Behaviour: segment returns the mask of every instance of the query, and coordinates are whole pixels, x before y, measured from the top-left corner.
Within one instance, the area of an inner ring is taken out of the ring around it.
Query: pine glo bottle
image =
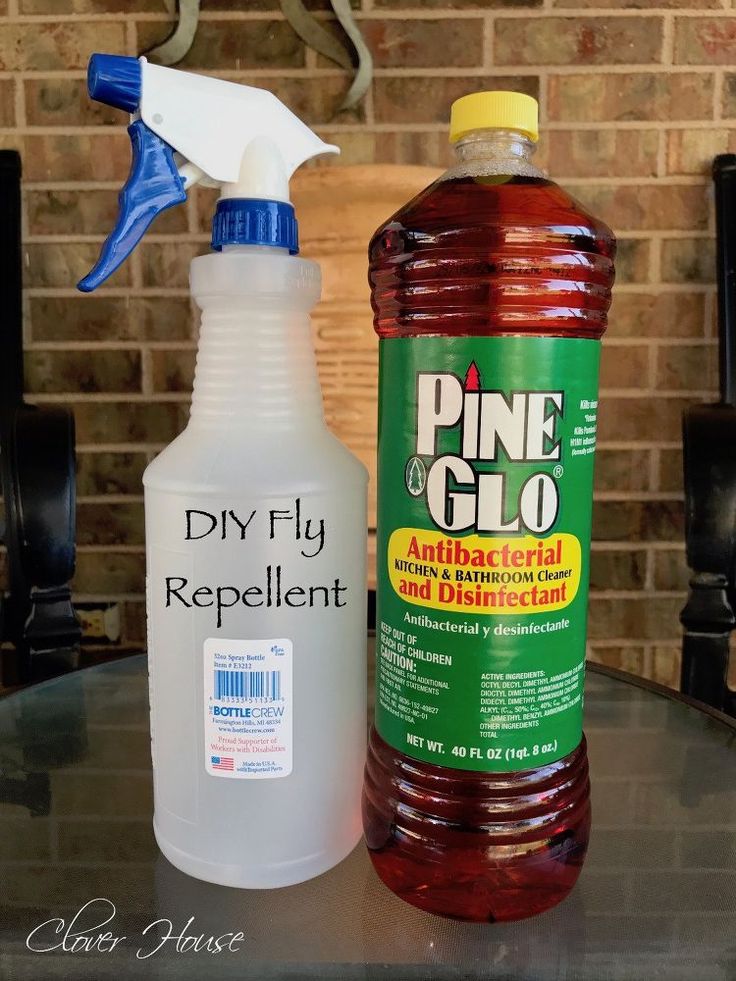
[[[392,217],[372,238],[369,255],[375,327],[380,339],[378,482],[379,488],[376,718],[370,741],[363,796],[364,829],[373,864],[382,880],[400,897],[423,910],[476,922],[513,920],[539,913],[559,903],[573,887],[584,861],[590,830],[589,780],[582,714],[599,352],[611,296],[615,242],[612,233],[532,164],[538,133],[537,101],[515,92],[481,92],[461,98],[452,105],[450,138],[459,159],[445,174]]]

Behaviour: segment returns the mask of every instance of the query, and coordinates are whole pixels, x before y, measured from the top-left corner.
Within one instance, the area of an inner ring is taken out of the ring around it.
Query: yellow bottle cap
[[[457,99],[451,106],[449,141],[453,144],[472,131],[491,128],[513,130],[521,132],[535,142],[538,140],[538,102],[529,95],[511,91],[485,91],[470,94]]]

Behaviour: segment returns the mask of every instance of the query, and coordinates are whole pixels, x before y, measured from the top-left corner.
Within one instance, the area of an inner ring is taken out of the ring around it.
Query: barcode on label
[[[214,698],[219,699],[230,697],[241,698],[261,698],[267,701],[276,701],[281,699],[281,671],[248,671],[215,669],[214,674]]]

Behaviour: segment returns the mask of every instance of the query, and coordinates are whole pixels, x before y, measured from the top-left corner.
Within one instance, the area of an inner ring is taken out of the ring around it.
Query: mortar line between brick
[[[713,118],[716,122],[721,123],[722,119],[723,94],[725,85],[725,72],[722,68],[715,71],[715,80],[713,96]]]
[[[647,344],[648,357],[647,362],[648,384],[649,389],[656,392],[657,388],[657,376],[659,356],[659,345],[651,344]]]
[[[142,493],[140,494],[114,494],[106,495],[102,494],[94,495],[77,495],[77,503],[82,504],[122,504],[143,503],[144,498]],[[123,546],[123,548],[132,548],[135,546]],[[98,546],[102,549],[110,546]]]
[[[76,449],[78,453],[94,454],[101,453],[115,453],[126,454],[139,452],[144,453],[157,454],[165,448],[166,442],[148,442],[143,440],[128,442],[78,442]],[[629,440],[625,441],[605,440],[598,443],[598,450],[616,450],[620,451],[637,450],[643,450],[656,448],[668,450],[678,450],[682,447],[680,441],[662,441],[658,442]],[[0,553],[4,550],[0,547]]]
[[[85,554],[105,554],[108,552],[113,552],[123,554],[137,554],[145,550],[145,544],[135,545],[126,545],[122,544],[108,545],[86,545],[78,545],[76,551]],[[141,494],[140,500],[143,499]]]
[[[494,64],[494,19],[493,14],[487,13],[483,21],[482,53],[481,60],[482,68],[486,71],[492,69]]]
[[[588,20],[630,20],[661,20],[668,16],[690,20],[727,20],[733,17],[733,10],[726,10],[715,8],[708,9],[674,10],[670,7],[654,7],[637,10],[631,8],[615,9],[611,7],[571,7],[552,7],[549,12],[543,12],[544,19],[555,20],[577,20],[582,17]],[[480,16],[477,10],[453,10],[434,10],[430,13],[420,10],[408,10],[382,11],[378,14],[368,16],[356,10],[356,20],[452,20],[459,14],[463,20],[471,20]],[[500,20],[538,20],[540,16],[540,8],[534,7],[524,10],[511,8],[494,10],[494,16]],[[316,12],[317,17],[329,19],[329,14]]]
[[[651,131],[654,125],[660,124],[670,130],[713,130],[713,120],[674,120],[668,121],[646,120],[628,121],[603,120],[588,122],[576,120],[547,120],[545,129],[551,131],[578,132],[609,130],[622,131]],[[392,122],[374,123],[367,127],[365,123],[338,123],[326,121],[310,122],[310,126],[317,132],[342,132],[347,133],[388,132],[446,133],[446,123],[426,122],[410,122],[399,120]],[[0,136],[5,138],[53,136],[57,137],[82,136],[90,137],[99,136],[122,135],[125,131],[123,127],[98,125],[78,126],[41,126],[27,125],[22,127],[0,127]],[[720,128],[728,130],[736,129],[736,118],[719,120]],[[652,183],[657,179],[636,177],[628,180],[635,181],[648,180]],[[680,176],[694,179],[699,175],[668,175],[674,177]],[[101,186],[112,185],[112,181],[100,181]],[[477,70],[470,77],[478,76]],[[543,77],[541,70],[537,76]],[[451,75],[453,79],[461,76]]]
[[[364,102],[365,108],[365,121],[363,125],[370,132],[375,126],[376,115],[375,110],[375,80],[373,80],[367,91]]]
[[[717,299],[715,291],[711,290],[705,297],[704,302],[704,334],[706,338],[716,343],[718,342],[717,334],[716,313]]]
[[[679,642],[680,636],[675,637],[649,638],[635,639],[624,637],[605,639],[597,639],[589,641],[593,649],[603,649],[619,647],[640,647],[649,645],[660,646],[673,646]],[[643,827],[652,830],[652,825],[645,825]]]
[[[101,453],[121,453],[126,454],[139,452],[156,454],[164,448],[165,444],[161,443],[150,443],[142,441],[124,443],[110,442],[78,443],[75,450],[79,453],[86,453],[90,454]]]
[[[668,67],[672,65],[675,59],[674,56],[675,32],[674,19],[673,14],[669,13],[664,16],[663,31],[662,56],[662,61],[663,65]]]
[[[673,229],[631,229],[618,231],[618,240],[637,241],[654,241],[658,236],[661,241],[680,240],[684,237],[695,240],[710,240],[712,236],[711,232],[703,229]],[[101,234],[76,233],[54,234],[37,234],[29,235],[25,240],[26,244],[97,243],[104,241],[105,236]],[[195,225],[195,230],[184,233],[150,233],[146,239],[146,244],[197,243],[209,243],[211,236],[208,232],[200,231]],[[102,188],[98,185],[79,185],[59,187],[51,187],[25,184],[25,190],[33,192],[64,191],[82,192],[92,190],[114,190],[114,188]],[[617,291],[623,287],[640,286],[644,283],[617,283]],[[558,181],[568,183],[577,183],[574,179],[558,175]],[[310,241],[307,237],[308,247],[317,248],[321,245],[319,240]]]
[[[727,20],[733,18],[733,10],[705,9],[679,9],[675,12],[670,7],[658,7],[637,9],[631,8],[616,9],[612,8],[571,7],[553,7],[548,14],[544,13],[544,19],[573,21],[583,18],[594,21],[610,19],[651,20],[662,20],[668,16],[685,19],[706,19]],[[422,20],[479,19],[483,14],[474,8],[424,11],[420,8],[408,9],[374,11],[371,15],[360,11],[355,12],[357,20]],[[511,8],[494,10],[494,17],[503,20],[540,20],[540,7],[527,9]],[[328,11],[313,11],[314,17],[328,21],[332,17]],[[269,19],[261,12],[260,19]]]
[[[110,403],[125,402],[132,404],[187,404],[191,398],[191,392],[153,392],[149,393],[121,391],[73,392],[33,393],[34,400],[39,403],[56,403],[97,404],[102,405]],[[712,398],[715,390],[711,389],[688,390],[653,390],[637,388],[601,388],[601,398],[631,399],[630,400],[656,397],[661,400],[699,400],[704,401]]]
[[[508,65],[493,65],[494,74],[536,74],[540,71],[544,70],[561,75],[586,75],[596,70],[605,75],[640,73],[647,74],[672,74],[689,75],[712,74],[716,67],[710,64],[694,65],[674,65],[668,66],[658,62],[641,63],[589,65],[582,64]],[[416,75],[456,77],[462,75],[472,75],[478,69],[466,66],[458,67],[407,67],[394,66],[390,67],[376,67],[375,72],[376,77]],[[257,69],[264,74],[275,74],[273,69]],[[35,78],[39,73],[30,73],[29,77]],[[242,74],[250,74],[253,72],[244,70]],[[320,71],[326,72],[327,68]]]
[[[16,121],[16,126],[20,129],[26,127],[27,123],[25,91],[24,85],[17,81],[14,85],[14,109]]]
[[[11,23],[23,25],[39,25],[52,21],[57,24],[67,24],[88,23],[95,24],[120,23],[125,19],[146,23],[173,24],[173,18],[165,12],[126,12],[122,10],[117,12],[97,13],[68,13],[18,14],[8,19]],[[278,9],[270,11],[236,11],[228,12],[203,10],[200,13],[200,21],[250,21],[254,20],[273,21],[284,21],[284,17]],[[320,12],[323,20],[329,17],[328,12]]]
[[[602,19],[657,20],[671,15],[683,19],[703,19],[726,20],[733,17],[733,9],[678,9],[675,15],[669,7],[656,7],[641,9],[626,8],[622,9],[579,7],[555,7],[544,11],[545,20],[574,20],[582,17],[593,21]],[[56,24],[119,24],[130,18],[133,22],[171,24],[173,19],[165,12],[141,12],[127,13],[122,11],[114,13],[16,14],[7,18],[8,24],[37,25],[48,23],[51,17]],[[425,10],[421,8],[396,10],[368,8],[353,11],[357,21],[384,20],[415,20],[428,21],[451,20],[481,20],[483,11],[472,8],[464,9],[458,8]],[[216,11],[203,7],[200,13],[200,22],[284,22],[285,18],[280,10],[256,10]],[[523,9],[511,8],[494,11],[494,16],[511,20],[534,20],[540,17],[540,8]],[[309,11],[316,20],[335,21],[332,11]]]
[[[596,500],[600,502],[663,502],[678,502],[683,500],[683,495],[681,492],[659,491],[606,491],[596,490],[595,495]],[[642,543],[638,543],[639,547]]]
[[[73,598],[75,602],[82,602],[86,603],[95,602],[106,602],[111,600],[122,602],[135,602],[144,603],[146,598],[144,593],[123,593],[115,592],[83,593],[74,591]],[[112,552],[112,549],[107,550]]]
[[[177,404],[187,404],[191,399],[191,392],[183,393],[158,392],[147,394],[140,392],[108,392],[91,393],[33,393],[33,401],[39,404],[51,404],[58,403],[83,405],[103,405],[119,403],[142,405]]]
[[[665,129],[660,129],[658,136],[657,157],[657,174],[658,178],[666,177],[667,172],[667,165],[668,143],[669,135]]]
[[[715,389],[672,389],[668,390],[660,389],[622,388],[604,388],[600,389],[602,398],[632,398],[641,399],[645,398],[672,399],[696,399],[707,400],[713,396]]]
[[[661,486],[661,450],[658,448],[654,448],[650,451],[649,472],[649,480],[651,489],[654,493],[658,492]]]
[[[568,183],[580,186],[627,187],[708,187],[705,177],[699,175],[669,175],[665,178],[651,177],[606,176],[584,177],[568,175],[565,179]],[[77,191],[94,190],[119,190],[121,181],[85,181],[50,181],[28,182],[27,189],[36,191],[63,190]],[[447,130],[446,125],[430,129],[397,125],[388,128],[384,125],[377,125],[372,128],[372,132],[431,132],[445,134]],[[365,127],[323,127],[315,126],[315,131],[325,133],[351,132],[366,133]],[[679,230],[673,227],[664,231]],[[688,230],[686,225],[682,230]]]
[[[598,69],[605,75],[640,73],[651,74],[677,74],[686,75],[713,74],[718,67],[710,64],[694,65],[665,65],[661,63],[634,63],[594,66],[576,64],[543,66],[544,69],[560,75],[579,75]],[[266,78],[342,77],[347,73],[341,68],[326,66],[316,66],[307,70],[304,66],[296,67],[284,66],[237,68],[211,68],[203,66],[197,68],[197,73],[214,78],[236,79],[253,77]],[[390,66],[375,66],[374,77],[460,77],[478,75],[479,66],[418,66],[412,67]],[[0,79],[19,78],[24,81],[63,80],[83,81],[86,77],[86,71],[82,69],[25,69],[16,71],[0,70]],[[537,74],[542,68],[530,65],[523,66],[493,65],[493,73],[500,75]],[[111,129],[109,125],[101,128]]]
[[[687,239],[709,241],[712,237],[709,231],[685,229],[620,229],[618,233],[619,241],[656,242]],[[24,242],[28,245],[37,244],[100,244],[106,239],[103,233],[75,233],[43,234],[39,233],[28,235]],[[209,244],[211,236],[207,233],[196,230],[178,233],[151,233],[146,240],[146,245],[182,244]],[[320,244],[319,240],[311,242],[307,239],[308,247],[319,250]],[[558,175],[558,182],[569,184],[573,182],[570,178]],[[654,281],[657,268],[655,264],[650,272],[650,278],[644,282]],[[69,188],[60,189],[44,188],[41,193],[48,193],[55,190],[69,192]],[[623,286],[642,285],[642,283],[624,283],[617,284],[617,290]],[[74,188],[74,192],[80,193],[94,189]],[[25,190],[29,190],[27,184]]]
[[[28,349],[30,345],[30,340],[32,337],[32,331],[31,308],[30,300],[27,296],[24,291],[22,295],[22,315],[24,342],[24,351]]]
[[[715,284],[711,282],[705,283],[671,283],[664,280],[651,283],[645,283],[644,286],[657,292],[667,290],[673,293],[704,293],[714,288]],[[631,288],[622,285],[618,287],[618,291],[625,289],[630,293],[647,293],[647,289],[640,289],[638,284],[632,284]],[[687,239],[688,235],[686,233],[679,237]],[[671,340],[675,341],[676,337]]]
[[[625,590],[603,589],[603,590],[591,590],[591,600],[627,599],[642,600],[674,598],[679,598],[683,596],[684,590],[647,590],[643,589],[635,590]],[[600,643],[600,641],[591,640],[593,644]],[[638,641],[641,644],[644,637]],[[651,642],[650,638],[645,639]]]
[[[656,551],[675,551],[683,548],[683,542],[659,541],[638,542],[626,541],[596,540],[594,539],[590,546],[594,551],[605,552],[625,552],[640,551],[644,548],[650,548]]]
[[[199,231],[199,224],[195,200],[190,193],[187,197],[185,213],[187,217],[187,226],[189,235],[196,240],[209,241],[210,236]]]
[[[153,369],[153,362],[152,353],[149,347],[145,344],[141,344],[138,349],[140,353],[141,390],[144,395],[154,395]]]
[[[540,130],[544,133],[548,128],[549,106],[549,71],[542,68],[539,72],[539,106]]]
[[[125,19],[125,29],[127,53],[129,56],[136,57],[138,53],[138,45],[137,30],[135,22],[131,19]]]
[[[135,296],[143,285],[142,260],[140,250],[134,250],[128,261],[128,267],[130,271],[131,287],[131,291]],[[104,235],[102,239],[104,242]]]
[[[655,647],[652,645],[645,645],[644,650],[642,674],[646,677],[656,680],[654,668],[654,655]]]
[[[94,244],[103,242],[107,236],[103,234],[56,235],[46,234],[28,235],[25,240],[26,244],[62,244],[66,242],[73,242],[85,244]],[[206,243],[210,241],[210,236],[202,232],[196,230],[192,232],[168,235],[154,234],[147,237],[146,244],[198,243]]]
[[[663,348],[665,349],[683,347],[699,349],[715,349],[717,342],[716,338],[682,337],[671,338],[667,336],[644,338],[632,337],[624,338],[604,337],[604,347],[611,347],[624,348],[638,346],[646,346],[655,349]]]
[[[713,283],[623,283],[616,287],[616,295],[639,296],[647,296],[651,294],[675,294],[692,295],[709,297],[715,288]],[[185,286],[163,287],[145,286],[138,290],[128,287],[115,287],[109,286],[99,295],[107,299],[163,299],[167,298],[184,299],[189,297],[189,291]],[[81,299],[79,292],[74,286],[27,286],[25,292],[29,299]],[[711,335],[692,338],[682,337],[652,337],[640,342],[644,343],[678,345],[691,345],[698,342],[713,340]],[[609,337],[604,343],[615,346],[636,343],[639,339],[635,337]],[[366,309],[366,303],[353,301],[349,303],[351,310]],[[323,300],[323,309],[327,310],[340,305],[337,301]],[[305,255],[313,255],[307,245]]]
[[[107,298],[144,298],[189,297],[190,293],[186,287],[159,287],[144,287],[140,289],[134,289],[130,287],[105,287],[97,296]],[[73,298],[80,299],[80,295],[76,287],[26,287],[25,291],[30,298],[46,297],[57,298]]]
[[[0,78],[16,77],[22,80],[41,80],[45,79],[54,80],[84,80],[87,72],[83,69],[69,69],[22,70],[14,71],[4,70],[0,72]]]
[[[654,592],[654,571],[655,567],[654,554],[653,550],[647,549],[645,555],[645,568],[644,583],[643,587],[646,592],[650,594]]]
[[[575,20],[582,17],[592,20],[609,19],[660,19],[669,16],[686,19],[728,19],[733,16],[733,11],[726,9],[679,9],[675,12],[667,6],[637,9],[631,8],[616,9],[612,8],[571,7],[551,7],[545,18]],[[456,8],[427,10],[418,8],[354,10],[356,20],[419,20],[480,19],[483,14],[480,8]],[[277,11],[240,11],[234,18],[231,12],[209,11],[204,8],[201,13],[201,20],[221,21],[240,20],[282,20]],[[492,13],[501,19],[534,20],[540,17],[540,8],[521,9],[512,7],[507,9],[500,8]],[[91,15],[78,14],[65,16],[84,21],[94,19],[115,19],[120,15]],[[333,20],[334,16],[330,10],[310,11],[317,20]],[[151,14],[143,16],[133,15],[137,20],[145,19],[167,21],[166,16]],[[48,19],[48,15],[25,15],[25,19]]]
[[[623,283],[616,286],[616,293],[638,294],[652,292],[689,293],[704,294],[715,290],[715,284],[711,282],[673,282],[661,280],[657,282],[637,283]],[[682,232],[679,236],[675,234],[674,239],[683,238]],[[692,237],[687,232],[685,237]],[[621,232],[618,237],[623,237]]]
[[[659,284],[645,283],[620,284],[616,288],[617,294],[638,295],[655,293],[710,295],[716,287],[711,283],[676,283],[664,282]],[[111,287],[106,287],[98,296],[110,299],[129,298],[188,298],[190,294],[186,287],[143,287],[139,290],[128,287]],[[29,298],[81,298],[75,287],[50,287],[28,286],[24,289]],[[666,342],[673,345],[693,343],[693,339],[683,338],[648,338],[647,342],[655,343]],[[609,344],[635,343],[637,338],[612,338],[605,340]],[[352,302],[351,308],[361,307],[365,304]],[[325,300],[325,309],[335,305]]]
[[[33,341],[26,350],[58,352],[71,351],[87,351],[91,352],[112,351],[131,351],[140,350],[142,343],[151,350],[176,351],[196,351],[196,344],[193,340],[181,341],[175,341],[143,342],[139,340],[124,341],[112,340],[82,340],[48,341]]]
[[[649,282],[654,283],[661,280],[661,239],[653,236],[651,243],[649,262]]]
[[[679,450],[681,447],[681,440],[629,439],[620,440],[611,439],[607,440],[599,440],[597,444],[597,449],[618,450],[646,449],[657,448],[670,450],[675,449]]]

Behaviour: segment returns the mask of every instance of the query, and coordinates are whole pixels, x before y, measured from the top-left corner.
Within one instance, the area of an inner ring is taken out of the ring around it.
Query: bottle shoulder
[[[209,300],[253,300],[261,304],[274,300],[309,312],[319,300],[321,288],[321,274],[319,265],[311,259],[265,250],[248,251],[214,252],[195,257],[190,265],[190,283],[192,294],[200,306]]]
[[[369,273],[376,330],[381,337],[433,334],[469,335],[535,333],[599,338],[605,329],[614,275],[615,238],[606,224],[594,217],[562,187],[543,177],[489,175],[441,178],[398,212],[372,236]]]
[[[418,247],[441,244],[445,233],[447,247],[463,245],[462,234],[478,228],[514,236],[517,245],[533,244],[535,232],[547,241],[557,238],[566,245],[574,228],[581,245],[584,238],[591,240],[595,250],[613,259],[616,238],[606,224],[594,216],[560,185],[541,175],[453,175],[458,168],[453,168],[422,191],[376,230],[370,242],[370,260],[381,260],[391,233],[403,237],[406,243]],[[526,236],[518,239],[516,229],[524,229]]]

